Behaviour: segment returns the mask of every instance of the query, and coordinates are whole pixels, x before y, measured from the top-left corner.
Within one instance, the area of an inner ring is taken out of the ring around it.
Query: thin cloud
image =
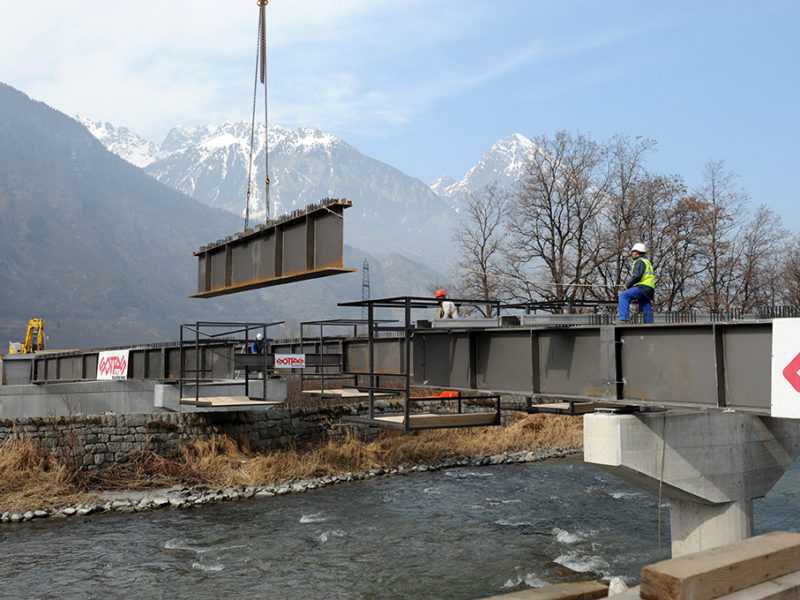
[[[97,0],[85,0],[78,5],[30,3],[0,0],[0,32],[6,51],[0,55],[0,70],[3,80],[65,112],[125,124],[158,141],[171,126],[247,118],[252,83],[256,17],[254,2],[222,5],[217,1],[113,3]],[[401,60],[420,61],[419,53],[446,58],[452,42],[470,44],[491,8],[480,5],[459,6],[454,3],[412,0],[401,5],[390,0],[307,0],[270,3],[271,93],[272,119],[290,125],[317,126],[342,133],[378,131],[403,125],[438,102],[480,87],[536,61],[554,60],[620,42],[630,32],[613,32],[575,43],[560,44],[540,39],[465,72],[458,55],[437,71],[422,63],[395,76],[386,76]]]

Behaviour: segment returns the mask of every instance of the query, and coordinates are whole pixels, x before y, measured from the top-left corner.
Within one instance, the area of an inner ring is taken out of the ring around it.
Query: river
[[[342,484],[301,494],[213,505],[195,509],[126,514],[119,513],[0,526],[0,598],[97,598],[176,599],[301,598],[305,600],[403,598],[468,599],[569,579],[571,570],[636,580],[641,566],[668,556],[668,510],[663,510],[662,548],[658,542],[657,499],[577,460],[562,460],[535,464],[455,469]],[[769,496],[755,505],[756,530],[797,529],[800,510],[800,470],[796,464]]]

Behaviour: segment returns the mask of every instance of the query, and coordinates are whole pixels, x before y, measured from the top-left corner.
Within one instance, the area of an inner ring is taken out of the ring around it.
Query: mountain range
[[[0,83],[0,294],[0,340],[19,340],[28,317],[45,316],[52,345],[60,347],[153,342],[176,337],[178,323],[200,319],[297,321],[310,318],[344,316],[335,302],[361,297],[361,272],[202,301],[188,299],[195,285],[196,265],[191,252],[203,244],[240,230],[249,155],[249,128],[236,123],[196,128],[174,128],[159,145],[122,126],[83,119],[79,122]],[[365,258],[371,263],[372,295],[427,294],[446,280],[447,262],[440,240],[454,225],[460,194],[497,173],[511,172],[503,157],[516,157],[525,141],[516,136],[500,142],[459,182],[437,189],[363,154],[336,136],[318,130],[270,128],[271,197],[275,214],[330,196],[349,197],[355,206],[347,212],[345,263],[359,268]],[[257,220],[265,216],[262,190],[252,203],[252,217]],[[256,144],[257,162],[263,162],[264,136],[263,127]]]
[[[496,142],[459,181],[443,176],[429,186],[389,165],[366,155],[335,135],[316,129],[273,126],[269,130],[270,202],[272,215],[290,211],[325,197],[347,197],[355,203],[348,215],[346,239],[356,247],[367,248],[374,253],[398,252],[441,271],[447,269],[454,255],[452,245],[440,241],[449,238],[462,201],[471,194],[480,194],[491,182],[508,191],[513,190],[524,173],[526,161],[535,150],[534,142],[518,133]],[[204,203],[243,216],[250,160],[250,123],[234,122],[190,128],[174,127],[159,145],[126,128],[82,118],[82,123],[112,152],[140,167],[159,181]],[[266,132],[262,124],[255,132],[250,215],[257,222],[266,215],[264,184]]]
[[[30,316],[45,317],[50,346],[63,348],[99,345],[145,343],[177,338],[178,323],[200,320],[288,321],[295,329],[298,320],[343,315],[336,302],[361,298],[361,273],[355,273],[207,300],[189,299],[196,283],[196,260],[191,253],[203,244],[242,229],[239,216],[202,203],[157,181],[138,167],[110,152],[82,124],[6,85],[0,84],[0,315],[0,340],[19,341]],[[366,257],[370,262],[373,295],[429,293],[440,281],[441,274],[404,256],[386,254],[387,264],[397,273],[415,272],[413,281],[386,271],[381,258],[346,245],[345,263],[359,267]]]

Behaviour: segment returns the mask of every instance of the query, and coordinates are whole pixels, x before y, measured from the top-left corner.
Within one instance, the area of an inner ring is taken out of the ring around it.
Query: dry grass
[[[292,480],[406,465],[434,463],[446,458],[478,456],[533,449],[579,447],[582,442],[582,419],[551,415],[532,415],[519,418],[506,427],[427,431],[410,434],[386,433],[373,442],[365,442],[352,435],[330,440],[315,447],[267,452],[252,452],[227,437],[217,437],[195,442],[183,448],[181,458],[167,459],[150,452],[133,453],[129,461],[90,475],[74,473],[32,442],[8,442],[0,448],[0,509],[6,511],[63,505],[83,501],[85,497],[84,490],[140,489],[184,485],[232,486],[237,485],[266,485]]]
[[[134,455],[129,463],[109,468],[95,477],[94,485],[104,489],[131,489],[147,487],[160,487],[178,484],[191,485],[202,484],[215,486],[272,484],[285,481],[405,465],[434,463],[446,458],[478,456],[533,449],[580,447],[582,443],[582,420],[578,418],[552,415],[532,415],[519,418],[505,428],[482,428],[430,431],[424,431],[408,435],[388,432],[373,442],[365,442],[352,435],[330,440],[320,445],[303,449],[292,449],[262,453],[247,451],[227,437],[216,437],[209,440],[197,441],[184,448],[180,460],[168,460],[147,452]]]
[[[80,483],[77,471],[58,460],[50,453],[36,443],[29,440],[9,440],[0,445],[0,510],[12,512],[74,504],[88,501],[91,497],[85,491]]]

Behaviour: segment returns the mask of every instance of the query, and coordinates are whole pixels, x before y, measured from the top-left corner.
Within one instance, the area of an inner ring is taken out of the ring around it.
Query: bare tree
[[[585,296],[584,280],[590,278],[599,253],[599,229],[598,222],[609,183],[605,148],[585,136],[559,132],[552,138],[543,136],[535,140],[538,150],[533,156],[518,194],[510,204],[509,216],[506,223],[509,243],[505,256],[504,274],[514,297],[529,300],[538,297],[556,300],[574,300]]]
[[[696,196],[705,209],[697,234],[702,241],[706,262],[703,285],[704,289],[704,303],[709,310],[716,311],[732,308],[735,285],[736,269],[740,252],[740,232],[742,225],[742,211],[747,201],[746,195],[736,188],[736,179],[734,174],[728,171],[722,161],[712,161],[706,164],[703,185],[697,192]]]
[[[702,289],[697,282],[707,268],[703,247],[696,234],[705,217],[705,205],[699,202],[694,197],[682,195],[685,190],[681,183],[681,188],[672,190],[679,195],[666,205],[659,219],[657,242],[651,241],[657,273],[657,303],[664,311],[677,311],[695,308],[701,301]]]
[[[795,236],[793,240],[789,243],[783,255],[783,260],[780,266],[779,274],[782,284],[780,297],[782,301],[791,306],[800,307],[800,236]]]
[[[501,287],[501,275],[500,262],[502,251],[502,227],[507,199],[503,193],[498,191],[496,183],[486,187],[480,196],[469,194],[465,205],[463,215],[454,234],[454,240],[457,244],[459,257],[457,263],[456,279],[463,294],[475,299],[492,300],[499,298]],[[477,309],[486,317],[491,317],[493,313],[493,306],[488,304]]]
[[[732,298],[737,306],[747,311],[759,306],[775,305],[775,299],[780,297],[782,291],[779,284],[782,258],[784,251],[784,241],[788,234],[781,226],[778,217],[763,204],[757,209],[741,232],[740,251],[736,268],[735,286],[732,291]]]
[[[643,138],[631,138],[624,136],[614,136],[607,146],[609,176],[608,195],[602,216],[602,243],[597,262],[597,287],[593,289],[593,296],[615,300],[616,293],[624,279],[629,263],[629,250],[634,243],[645,240],[641,231],[645,225],[653,226],[647,220],[649,214],[658,212],[652,204],[657,195],[652,193],[656,188],[653,179],[646,170],[644,160],[647,153],[655,147],[655,141]]]

